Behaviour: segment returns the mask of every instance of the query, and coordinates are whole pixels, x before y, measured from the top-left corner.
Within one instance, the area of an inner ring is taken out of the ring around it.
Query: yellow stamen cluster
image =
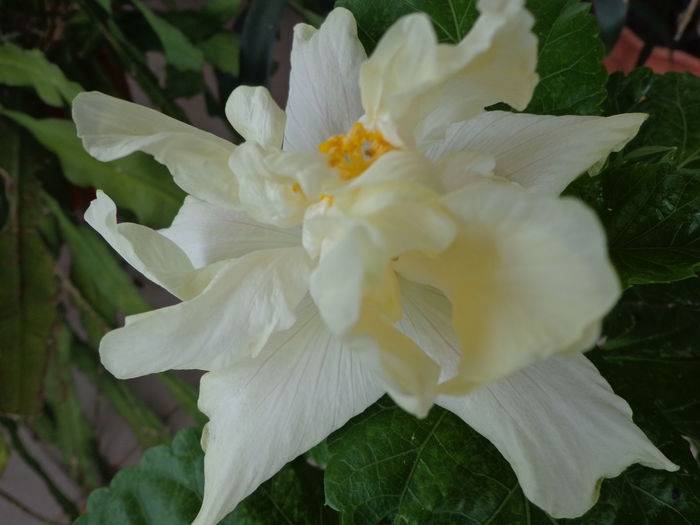
[[[350,180],[358,176],[382,155],[396,148],[386,141],[379,131],[367,131],[361,123],[356,122],[346,135],[334,135],[318,146],[319,151],[329,156],[329,165],[338,170],[342,180]]]

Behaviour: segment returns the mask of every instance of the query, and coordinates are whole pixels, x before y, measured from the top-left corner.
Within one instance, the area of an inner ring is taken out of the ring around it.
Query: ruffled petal
[[[327,332],[312,302],[302,302],[297,313],[298,321],[290,330],[276,334],[258,357],[227,369],[209,373],[202,378],[199,407],[211,419],[202,440],[205,451],[205,486],[203,506],[193,525],[215,525],[243,499],[286,463],[313,446],[378,399],[384,393],[375,378],[340,341]]]
[[[171,369],[197,369],[210,370],[224,367],[256,354],[264,345],[273,332],[287,329],[295,323],[294,309],[307,292],[310,262],[302,248],[283,248],[274,250],[256,251],[241,258],[218,263],[201,294],[182,303],[126,318],[126,325],[107,334],[100,343],[101,361],[111,373],[120,378],[128,378]]]
[[[256,143],[252,142],[240,145],[230,157],[229,162],[238,179],[241,204],[250,216],[261,222],[282,227],[291,227],[300,223],[307,208],[313,200],[318,199],[324,181],[333,177],[333,173],[327,163],[324,155],[318,153],[296,152],[286,152],[278,149],[264,148]]]
[[[428,151],[428,156],[435,159],[464,150],[474,150],[495,156],[495,175],[517,182],[523,186],[554,195],[558,195],[580,174],[605,160],[610,153],[621,150],[636,134],[647,116],[639,113],[631,113],[608,117],[570,116],[544,116],[493,111],[483,113],[467,121],[452,125],[447,131],[445,138]],[[464,182],[469,181],[470,175],[466,170],[461,172]]]
[[[182,206],[170,227],[159,231],[160,234],[171,240],[185,252],[196,269],[226,259],[238,258],[252,251],[298,246],[301,244],[301,231],[297,229],[283,229],[255,221],[242,211],[225,208],[188,196]]]
[[[659,451],[633,422],[631,409],[623,399],[617,396],[592,364],[582,355],[555,356],[480,389],[465,397],[440,396],[436,402],[457,415],[492,442],[510,463],[526,496],[534,503],[555,518],[574,518],[583,514],[597,502],[601,480],[618,476],[630,465],[637,463],[653,468],[674,471],[679,469]]]
[[[344,134],[363,114],[358,83],[359,70],[367,55],[358,39],[355,19],[350,12],[343,8],[336,8],[328,16],[319,30],[305,24],[295,25],[291,59],[290,87],[286,110],[287,118],[284,142],[284,149],[294,151],[316,151],[319,145],[333,135]]]
[[[227,141],[171,118],[151,109],[97,92],[86,92],[79,95],[73,100],[72,115],[85,148],[92,156],[102,161],[110,161],[138,151],[146,152],[168,168],[177,184],[188,193],[203,200],[225,206],[235,205],[238,201],[237,181],[228,166],[228,159],[235,146]]]
[[[578,201],[529,192],[511,184],[488,181],[468,186],[445,197],[444,202],[461,221],[460,234],[450,248],[434,258],[418,253],[401,256],[394,266],[402,275],[411,280],[437,287],[449,298],[452,305],[452,320],[460,343],[461,359],[457,375],[441,386],[442,392],[454,395],[463,394],[555,353],[585,350],[571,346],[591,342],[591,329],[617,301],[620,289],[615,272],[608,259],[604,233],[595,215]]]
[[[518,109],[524,109],[531,97],[538,78],[535,72],[537,49],[537,40],[532,32],[533,18],[525,9],[521,0],[492,1],[479,1],[481,14],[469,34],[457,45],[439,45],[429,18],[423,14],[408,15],[389,28],[360,72],[360,85],[366,121],[373,127],[377,126],[391,143],[415,146],[424,151],[430,143],[440,139],[449,124],[475,116],[487,106],[499,102],[506,102]]]
[[[272,98],[267,88],[259,86],[254,87],[248,86],[239,86],[232,92],[227,101],[225,109],[226,116],[231,124],[241,135],[246,141],[255,142],[261,145],[280,148],[283,140],[285,121],[285,114]]]
[[[195,277],[195,269],[185,252],[172,241],[160,233],[142,225],[131,223],[117,223],[116,204],[105,194],[98,189],[96,197],[91,203],[85,214],[85,220],[133,267],[147,278],[181,299],[188,299],[201,292],[201,285]]]

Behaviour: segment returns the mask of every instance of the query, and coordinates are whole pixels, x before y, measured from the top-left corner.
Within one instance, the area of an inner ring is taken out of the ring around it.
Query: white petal
[[[101,340],[100,349],[102,361],[106,368],[119,378],[128,378],[171,369],[199,369],[210,370],[223,367],[252,355],[260,350],[273,332],[287,329],[295,323],[294,309],[307,292],[310,262],[302,248],[284,248],[253,252],[239,259],[218,263],[214,274],[200,295],[188,301],[154,311],[127,317],[125,326],[109,333]]]
[[[436,257],[411,254],[401,256],[394,266],[405,278],[438,287],[451,300],[453,324],[460,340],[461,360],[458,375],[441,386],[443,393],[462,394],[555,353],[586,349],[571,346],[590,342],[592,329],[615,303],[619,295],[619,283],[607,255],[604,233],[595,215],[578,201],[529,192],[511,184],[488,181],[468,186],[444,197],[445,204],[462,220],[460,234],[450,248]]]
[[[366,58],[365,52],[357,37],[356,23],[351,13],[344,8],[336,8],[328,16],[319,30],[305,24],[295,25],[291,61],[290,88],[286,110],[287,118],[284,142],[284,149],[294,151],[317,151],[318,146],[332,135],[345,134],[351,126],[362,114],[358,81],[359,68]]]
[[[322,182],[333,175],[324,155],[319,153],[295,152],[286,152],[276,149],[264,148],[254,142],[241,144],[230,157],[229,161],[238,178],[241,203],[250,216],[261,222],[283,227],[291,227],[300,223],[309,204],[318,197]]]
[[[85,220],[132,266],[146,277],[181,299],[187,299],[200,292],[199,286],[193,286],[194,267],[185,252],[172,241],[158,232],[142,225],[131,223],[117,223],[115,203],[105,194],[98,189],[96,197],[91,203],[85,214]]]
[[[298,313],[299,322],[290,329],[275,335],[257,358],[225,370],[209,373],[202,378],[199,407],[210,419],[203,441],[205,452],[205,489],[203,506],[193,525],[215,525],[243,499],[286,463],[313,446],[379,398],[383,392],[374,378],[340,342],[326,331],[312,304],[305,302]]]
[[[238,201],[236,181],[228,166],[228,158],[235,146],[227,141],[171,118],[151,109],[97,92],[80,93],[73,101],[72,115],[85,148],[92,156],[102,161],[113,160],[137,151],[142,151],[153,155],[156,160],[168,168],[177,184],[188,193],[209,202],[230,206]]]
[[[555,518],[576,518],[584,513],[597,502],[601,479],[615,477],[632,464],[639,463],[648,467],[673,471],[679,468],[663,456],[632,421],[632,411],[623,399],[615,395],[606,381],[583,355],[553,357],[476,391],[465,397],[439,396],[437,403],[453,412],[493,443],[510,463],[526,496]]]
[[[395,144],[415,145],[422,150],[432,141],[439,140],[450,123],[466,119],[478,114],[484,107],[500,101],[506,102],[521,110],[528,104],[538,78],[535,72],[537,41],[531,30],[534,18],[524,9],[522,0],[500,2],[479,2],[481,14],[469,34],[457,45],[439,45],[430,21],[425,14],[412,14],[401,19],[385,33],[371,57],[361,68],[360,79],[363,106],[367,114],[365,118],[370,126],[378,126],[389,141]]]
[[[232,92],[227,101],[225,109],[226,116],[234,128],[248,141],[256,142],[263,146],[281,147],[284,133],[285,119],[285,114],[272,98],[267,88],[259,86],[254,87],[248,86],[239,86]]]
[[[580,174],[606,158],[611,152],[620,150],[633,138],[646,118],[646,114],[632,113],[608,117],[568,116],[542,116],[495,111],[482,113],[474,118],[451,126],[443,140],[433,146],[427,155],[434,159],[463,150],[475,150],[493,155],[496,161],[495,175],[515,181],[525,187],[557,195]],[[463,177],[468,179],[468,174],[463,171]]]
[[[199,268],[221,260],[240,257],[252,251],[297,246],[301,245],[301,232],[297,229],[284,229],[257,222],[242,211],[222,207],[188,196],[179,211],[170,227],[158,232],[176,243],[188,256],[195,268]]]

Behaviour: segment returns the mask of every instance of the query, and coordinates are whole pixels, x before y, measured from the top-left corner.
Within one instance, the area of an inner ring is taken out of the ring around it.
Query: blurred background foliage
[[[270,85],[279,69],[275,52],[285,40],[280,55],[288,55],[290,23],[302,21],[318,26],[334,3],[330,0],[0,0],[0,415],[0,472],[12,453],[37,474],[61,508],[63,522],[79,517],[89,492],[108,483],[123,464],[107,456],[86,397],[96,396],[107,402],[128,427],[142,449],[172,442],[172,430],[144,396],[137,395],[129,382],[117,381],[101,367],[97,351],[100,338],[128,315],[143,312],[169,299],[143,293],[144,280],[131,272],[81,219],[96,187],[104,189],[120,207],[120,217],[154,227],[168,226],[185,196],[162,166],[141,153],[108,163],[97,162],[83,150],[70,117],[70,101],[81,90],[96,90],[149,105],[177,119],[206,125],[235,141],[238,137],[221,116],[227,95],[239,84]],[[606,48],[612,51],[625,25],[631,27],[644,43],[636,64],[642,65],[656,45],[700,56],[700,21],[697,1],[661,2],[650,0],[592,0]],[[307,462],[294,462],[261,489],[271,501],[276,493],[291,494],[310,505],[303,515],[313,523],[334,521],[323,512],[323,494],[303,488],[295,476],[309,468]],[[191,424],[202,425],[203,418],[196,408],[197,392],[191,377],[166,372],[156,377]],[[69,496],[25,442],[46,444],[53,459],[80,490]],[[156,449],[149,457],[161,456],[161,462],[202,462],[183,446],[197,442],[196,431],[180,435],[172,449]],[[0,488],[0,496],[39,522],[51,522],[32,506],[31,495],[21,497]],[[254,517],[270,505],[261,495],[230,523],[256,523]],[[328,452],[323,445],[309,456],[323,466]],[[333,444],[342,447],[342,435]]]

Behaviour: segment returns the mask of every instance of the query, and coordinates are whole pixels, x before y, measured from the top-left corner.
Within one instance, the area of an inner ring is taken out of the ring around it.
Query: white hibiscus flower
[[[137,224],[117,223],[115,204],[100,191],[85,218],[133,267],[183,300],[179,304],[127,318],[125,326],[105,336],[100,349],[104,365],[118,377],[127,378],[170,369],[204,369],[199,407],[211,419],[205,430],[205,497],[196,525],[215,524],[267,478],[388,392],[400,406],[422,418],[434,403],[449,409],[493,442],[512,465],[527,497],[554,517],[579,517],[596,501],[600,479],[617,475],[633,462],[668,470],[676,469],[632,422],[631,411],[581,353],[593,345],[600,332],[601,320],[619,297],[619,284],[607,257],[604,233],[594,214],[578,201],[558,197],[568,183],[631,140],[646,116],[637,113],[608,117],[552,117],[483,110],[498,101],[523,110],[534,90],[537,44],[521,0],[481,1],[478,21],[459,45],[438,44],[429,19],[423,14],[406,15],[388,30],[368,60],[358,39],[353,15],[341,8],[334,10],[319,30],[303,24],[295,28],[288,106],[283,113],[264,88],[238,87],[229,99],[226,114],[246,142],[239,147],[151,110],[98,93],[83,93],[74,100],[73,115],[86,149],[99,160],[111,160],[141,149],[168,166],[176,182],[189,194],[171,227],[157,232]]]

